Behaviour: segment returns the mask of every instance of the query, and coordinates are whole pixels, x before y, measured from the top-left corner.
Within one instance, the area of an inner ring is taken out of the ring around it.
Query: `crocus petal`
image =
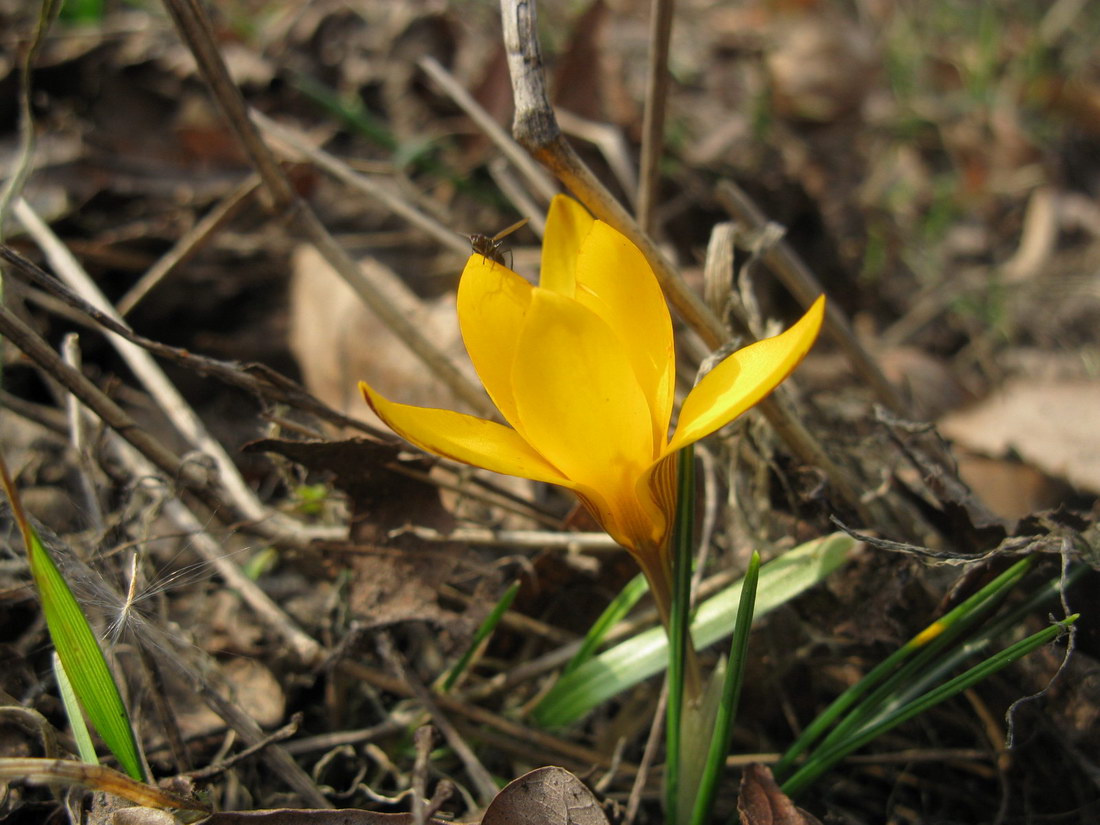
[[[683,403],[677,428],[665,452],[675,451],[714,432],[760,401],[785,379],[806,354],[816,339],[824,314],[824,296],[820,296],[798,322],[780,335],[754,343],[730,355],[703,378],[689,394]]]
[[[472,255],[467,263],[459,284],[456,307],[463,340],[472,362],[487,392],[506,420],[516,427],[517,419],[511,383],[511,373],[518,339],[525,315],[530,304],[533,287],[524,279],[503,265],[489,260],[479,255]]]
[[[375,412],[391,429],[411,443],[431,453],[497,472],[570,487],[575,486],[510,428],[500,424],[453,411],[412,406],[389,401],[363,382],[358,385],[367,402]]]
[[[576,201],[564,195],[557,195],[552,200],[548,214],[541,259],[540,286],[568,297],[573,297],[578,254],[584,240],[596,222],[588,212]]]
[[[674,341],[670,314],[659,284],[643,254],[620,233],[604,223],[597,221],[582,244],[576,266],[576,300],[599,315],[619,337],[630,359],[640,385],[650,404],[656,443],[663,444],[668,435],[668,427],[674,399],[675,369]]]
[[[654,446],[649,408],[621,342],[604,321],[577,302],[542,288],[534,289],[513,368],[513,387],[519,418],[528,441],[549,462],[569,478],[601,492],[614,509],[623,506],[620,497],[634,498],[633,488],[638,474],[654,460]]]

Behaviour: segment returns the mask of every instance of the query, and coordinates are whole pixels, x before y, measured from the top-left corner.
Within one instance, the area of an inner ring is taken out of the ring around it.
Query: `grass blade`
[[[78,699],[59,656],[55,651],[52,656],[53,668],[59,691],[74,740],[77,747],[77,752],[83,762],[96,765],[100,763]]]
[[[705,825],[710,819],[715,794],[729,748],[732,725],[737,712],[743,679],[745,661],[758,587],[760,568],[760,554],[754,550],[744,579],[725,677],[722,698],[715,718],[709,750],[691,815],[691,825]]]
[[[800,792],[839,760],[896,726],[930,709],[941,702],[967,689],[1062,634],[1077,620],[1080,614],[1074,614],[1013,645],[938,687],[924,694],[893,713],[859,730],[849,738],[817,753],[781,786],[784,793],[792,796]]]
[[[625,586],[588,630],[578,651],[563,669],[563,675],[572,672],[592,658],[608,631],[627,616],[640,599],[648,590],[648,583],[643,574],[638,574]]]
[[[694,449],[690,445],[679,452],[677,465],[678,481],[677,513],[672,538],[673,589],[670,622],[668,630],[669,657],[668,662],[668,698],[666,710],[666,749],[665,794],[666,816],[678,823],[682,729],[681,725],[684,708],[686,651],[691,642],[689,637],[690,617],[690,586],[692,559],[694,548],[693,534],[695,505],[694,482]]]
[[[493,632],[506,612],[510,607],[520,587],[520,581],[515,581],[507,590],[489,614],[481,624],[463,655],[449,671],[440,688],[441,692],[445,693],[450,690],[461,675],[465,672],[478,648]]]
[[[1026,558],[1013,565],[974,594],[917,634],[868,673],[865,677],[845,691],[803,731],[772,771],[778,779],[782,777],[801,754],[823,735],[826,730],[863,697],[868,696],[859,712],[844,720],[830,736],[843,735],[868,717],[893,690],[895,686],[915,669],[902,666],[917,655],[917,670],[986,612],[984,608],[992,605],[1018,582],[1033,567],[1033,560]]]
[[[602,702],[666,668],[668,660],[668,644],[664,629],[656,626],[602,653],[559,680],[535,710],[534,719],[542,726],[555,727],[571,723]],[[846,534],[838,533],[806,543],[761,566],[755,616],[761,616],[787,602],[825,578],[845,563],[849,553],[858,542]],[[735,582],[725,590],[702,603],[696,612],[692,626],[692,635],[696,648],[702,648],[730,635],[734,625],[743,582]]]
[[[127,712],[98,642],[76,600],[52,558],[23,512],[20,500],[5,463],[0,455],[0,476],[25,543],[30,568],[40,597],[50,636],[77,698],[86,715],[127,774],[136,780],[144,782],[147,778]]]

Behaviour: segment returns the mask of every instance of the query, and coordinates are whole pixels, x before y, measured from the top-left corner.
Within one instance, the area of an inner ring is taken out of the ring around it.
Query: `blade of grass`
[[[73,737],[77,748],[77,752],[83,762],[95,765],[99,764],[98,757],[82,711],[74,690],[59,656],[55,651],[52,656],[53,668],[59,691]]]
[[[993,640],[1017,626],[1025,617],[1034,613],[1045,602],[1059,595],[1063,587],[1068,587],[1090,569],[1087,565],[1079,565],[1069,570],[1063,582],[1062,577],[1055,577],[1042,585],[1026,600],[980,630],[963,643],[927,668],[920,677],[912,679],[903,691],[899,692],[895,702],[885,708],[884,712],[890,712],[895,705],[904,704],[955,669],[963,662],[989,647]]]
[[[690,627],[690,596],[691,562],[694,548],[693,535],[695,502],[694,485],[694,451],[692,445],[681,450],[677,458],[678,488],[677,512],[672,538],[673,593],[668,635],[669,652],[668,665],[668,700],[666,710],[666,746],[665,797],[666,815],[675,824],[678,810],[682,733],[681,726],[685,693],[685,669]]]
[[[446,693],[452,688],[457,680],[467,669],[478,647],[493,633],[500,621],[511,605],[520,587],[520,583],[517,579],[508,589],[479,627],[466,651],[446,676],[440,688],[441,692]]]
[[[76,600],[48,551],[27,519],[5,461],[0,454],[0,476],[15,519],[24,538],[29,564],[40,598],[49,633],[76,695],[88,718],[128,775],[141,782],[147,779],[127,712],[98,642]]]
[[[542,726],[555,727],[571,723],[599,704],[667,667],[668,643],[664,628],[654,627],[600,654],[558,681],[535,710],[534,718]],[[784,604],[823,579],[844,564],[857,542],[847,534],[837,533],[807,543],[761,566],[755,616],[759,617],[778,606]],[[725,590],[700,604],[691,627],[695,648],[700,649],[728,636],[732,632],[743,582],[735,582]]]
[[[1080,614],[1074,614],[1013,645],[913,701],[888,716],[858,731],[849,739],[812,756],[797,772],[781,785],[783,792],[791,796],[799,793],[839,760],[896,726],[928,710],[943,701],[965,690],[1065,632],[1078,619]]]
[[[863,705],[864,713],[872,712],[900,680],[896,674],[904,663],[922,651],[932,650],[936,654],[981,616],[980,609],[1008,591],[1029,571],[1033,563],[1029,557],[1015,564],[956,607],[921,631],[868,673],[865,677],[845,691],[805,729],[772,770],[778,779],[788,771],[795,760],[862,697],[871,694]],[[851,729],[853,723],[846,719],[841,725],[845,731]]]
[[[726,671],[722,697],[714,723],[713,733],[704,769],[691,814],[691,825],[706,825],[710,820],[715,794],[729,748],[733,721],[736,717],[743,680],[745,660],[757,593],[760,569],[760,554],[754,550],[744,578]]]
[[[591,658],[606,635],[614,625],[625,618],[633,607],[648,590],[648,583],[643,574],[638,574],[621,591],[589,629],[584,638],[580,647],[563,669],[563,675],[572,672]]]

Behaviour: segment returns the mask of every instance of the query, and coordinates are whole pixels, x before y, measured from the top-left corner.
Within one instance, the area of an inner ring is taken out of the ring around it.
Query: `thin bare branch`
[[[430,341],[417,325],[387,301],[387,295],[335,240],[309,206],[296,196],[290,182],[249,117],[247,106],[239,90],[233,83],[218,47],[208,15],[199,0],[164,0],[179,31],[191,50],[224,116],[262,180],[273,200],[275,210],[312,243],[331,266],[357,293],[386,326],[407,345],[444,384],[475,410],[486,416],[496,416],[495,409],[482,389],[464,375],[443,352]]]
[[[179,432],[193,447],[209,456],[215,463],[222,483],[239,510],[252,520],[263,520],[270,515],[240,474],[238,469],[221,444],[208,433],[205,426],[148,352],[120,336],[108,333],[108,340]],[[21,198],[15,204],[14,214],[43,250],[57,273],[88,302],[117,322],[121,322],[121,317],[60,240],[39,217],[25,200]]]
[[[431,56],[422,57],[418,64],[454,101],[493,142],[503,154],[528,181],[534,190],[548,203],[558,191],[554,183],[532,160],[515,141],[453,77],[448,71]]]
[[[443,246],[464,257],[469,254],[469,243],[466,238],[410,204],[406,199],[394,193],[385,181],[357,172],[339,158],[312,144],[307,136],[290,127],[280,123],[253,109],[250,113],[253,120],[264,134],[275,141],[276,148],[283,147],[282,152],[291,156],[304,158],[320,169],[371,200],[383,205],[396,215],[433,238]]]
[[[639,224],[644,232],[651,235],[655,232],[655,214],[659,182],[659,166],[664,147],[664,122],[669,83],[668,60],[674,5],[674,0],[652,0],[649,39],[649,54],[640,164],[641,170],[637,212]]]
[[[212,209],[176,242],[118,301],[117,308],[120,316],[126,316],[166,277],[179,266],[189,259],[233,218],[248,201],[261,184],[258,175],[251,174],[233,189]]]

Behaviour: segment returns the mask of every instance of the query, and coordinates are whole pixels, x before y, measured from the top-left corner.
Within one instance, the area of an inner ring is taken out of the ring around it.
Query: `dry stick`
[[[454,726],[442,712],[437,702],[426,688],[414,676],[409,673],[401,657],[396,651],[388,634],[384,634],[379,641],[384,655],[395,669],[411,693],[429,714],[434,724],[440,731],[452,749],[462,762],[467,774],[477,789],[480,805],[487,806],[498,793],[498,788],[492,777]]]
[[[194,495],[208,508],[224,517],[227,507],[219,493],[210,483],[206,473],[193,462],[184,461],[154,439],[88,379],[64,362],[45,341],[6,308],[0,306],[0,336],[7,338],[48,374],[55,378],[85,406],[130,444],[141,457],[141,467],[135,474],[150,474],[146,463],[155,467],[169,479]],[[285,639],[298,659],[307,664],[316,664],[325,655],[320,645],[302,632],[268,596],[232,562],[225,558],[224,551],[203,529],[201,523],[182,503],[172,500],[170,515],[192,533],[194,546],[218,571],[268,626]]]
[[[189,259],[236,215],[260,185],[260,178],[253,173],[249,175],[188,231],[132,286],[116,305],[120,316],[125,317],[171,272]]]
[[[418,65],[434,80],[489,138],[527,180],[535,191],[548,203],[558,191],[557,186],[516,142],[443,66],[431,56],[425,56],[418,61]]]
[[[519,213],[528,219],[528,225],[540,239],[545,235],[546,209],[539,206],[523,187],[520,181],[515,175],[512,169],[504,158],[498,157],[490,161],[488,165],[489,174],[497,186]]]
[[[432,696],[433,701],[441,708],[451,713],[460,715],[476,723],[491,727],[537,750],[558,754],[581,764],[609,766],[609,758],[600,752],[556,737],[539,730],[526,727],[483,708],[444,694]],[[352,660],[339,660],[336,665],[341,671],[387,692],[406,697],[414,697],[412,688],[404,681]]]
[[[652,0],[651,9],[649,54],[640,164],[641,170],[637,212],[639,224],[643,233],[654,235],[657,192],[659,184],[659,166],[664,147],[664,124],[669,82],[668,59],[674,4],[673,0]]]
[[[877,364],[860,344],[838,304],[832,300],[826,304],[824,330],[842,350],[855,370],[871,388],[878,400],[897,415],[906,414],[906,406],[893,386],[886,379]],[[825,290],[809,268],[785,240],[781,239],[764,251],[764,260],[779,279],[801,304],[807,305]],[[731,181],[721,181],[717,188],[717,197],[728,212],[738,221],[754,233],[764,229],[769,223],[763,213],[742,189]]]
[[[184,462],[147,433],[126,413],[105,395],[87,378],[64,363],[42,338],[9,310],[0,305],[0,335],[8,339],[48,374],[55,378],[107,424],[143,454],[169,478],[180,484],[213,509],[225,508],[224,504],[211,487],[206,472],[193,462]]]
[[[668,696],[668,681],[667,677],[662,681],[662,686],[641,761],[638,767],[638,771],[631,789],[626,808],[622,821],[622,825],[632,825],[637,815],[648,778],[649,771],[661,743],[665,720]]]
[[[426,337],[417,325],[388,303],[386,297],[348,254],[333,238],[310,207],[296,196],[287,177],[249,118],[247,107],[239,90],[233,83],[218,48],[212,25],[200,0],[165,0],[165,5],[181,35],[191,50],[208,85],[230,128],[237,136],[272,198],[275,210],[300,231],[386,325],[397,336],[460,398],[483,415],[495,416],[496,411],[483,390],[468,379],[439,348]]]
[[[270,514],[244,480],[238,469],[221,444],[209,435],[202,421],[193,411],[148,352],[120,336],[108,333],[107,338],[176,428],[192,446],[209,456],[214,461],[223,485],[239,510],[252,520],[263,520]],[[121,322],[121,318],[65,246],[21,197],[15,204],[14,213],[49,259],[55,271],[88,302],[117,322]]]
[[[728,336],[721,322],[686,284],[649,237],[613,197],[562,137],[546,92],[542,58],[538,42],[535,3],[518,0],[501,0],[503,32],[514,92],[516,113],[513,131],[518,141],[565,183],[596,216],[622,233],[641,250],[653,269],[667,299],[707,346],[713,349],[724,343]],[[839,495],[868,522],[872,521],[854,480],[849,473],[835,464],[800,422],[772,398],[766,398],[757,405],[779,436],[804,463],[821,468]]]
[[[228,384],[257,397],[285,404],[310,413],[337,426],[357,430],[376,440],[388,440],[391,436],[369,425],[336,412],[312,396],[293,381],[263,365],[227,362],[192,353],[182,348],[172,347],[137,334],[78,296],[62,283],[9,247],[0,244],[0,259],[9,263],[29,282],[44,290],[44,295],[29,291],[28,297],[56,314],[60,313],[68,319],[92,329],[106,329],[154,354],[201,375],[211,375]]]
[[[277,148],[282,145],[282,153],[305,159],[334,178],[378,203],[437,241],[443,246],[463,256],[468,255],[470,250],[467,238],[453,231],[428,214],[409,204],[405,198],[393,192],[389,186],[375,176],[366,175],[353,169],[341,159],[312,144],[309,138],[300,131],[279,123],[254,109],[250,109],[249,113],[256,126],[269,138],[274,140]]]
[[[584,140],[594,145],[603,156],[610,170],[622,188],[629,203],[636,204],[638,199],[638,181],[632,158],[632,153],[621,128],[610,124],[588,120],[566,110],[560,108],[555,114],[564,133]]]
[[[182,461],[141,429],[132,419],[80,373],[67,365],[38,335],[7,309],[0,305],[0,333],[63,385],[86,407],[98,416],[162,472],[181,485],[215,511],[226,509],[221,499],[209,486],[205,475],[192,463]],[[210,560],[228,581],[257,612],[258,617],[286,639],[302,661],[313,664],[326,655],[320,645],[296,629],[293,624],[269,598],[234,565],[224,568],[224,555],[215,544],[216,553]],[[194,677],[196,688],[224,719],[248,741],[256,741],[264,735],[256,723],[235,705],[219,696]],[[265,757],[273,760],[286,781],[315,804],[328,807],[328,803],[296,763],[280,749],[265,752]],[[202,549],[203,541],[201,527],[195,533],[195,546]],[[175,666],[184,667],[182,660],[170,659]],[[180,502],[172,501],[185,510]]]

